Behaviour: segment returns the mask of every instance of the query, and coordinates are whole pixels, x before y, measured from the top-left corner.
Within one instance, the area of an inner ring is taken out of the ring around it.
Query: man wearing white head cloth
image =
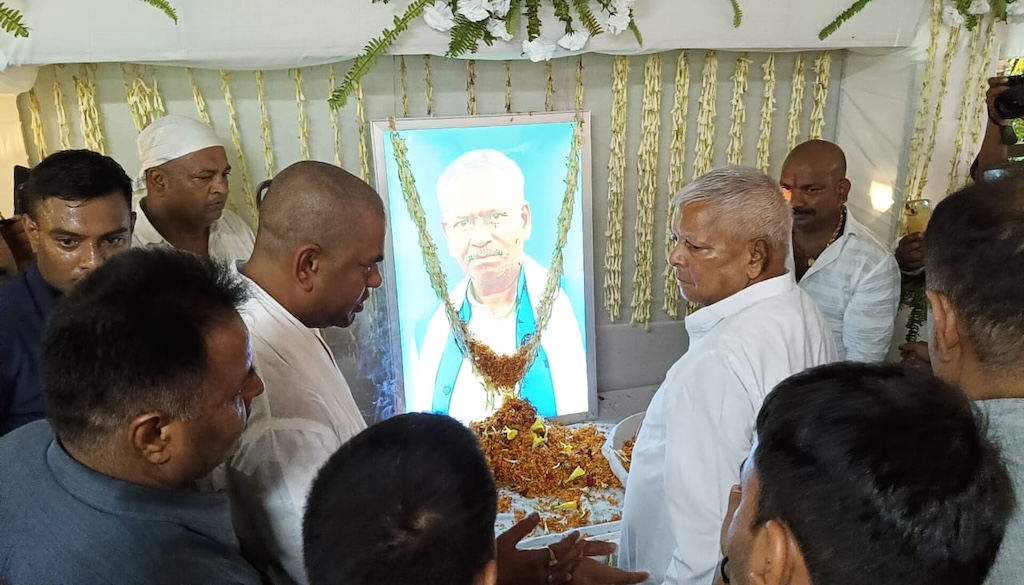
[[[171,115],[156,120],[141,132],[137,141],[141,165],[139,180],[141,193],[137,193],[133,203],[137,218],[133,239],[133,246],[163,245],[190,251],[201,256],[223,261],[249,258],[254,246],[254,234],[247,224],[235,214],[225,209],[229,192],[228,177],[231,170],[223,144],[210,127],[195,119]]]

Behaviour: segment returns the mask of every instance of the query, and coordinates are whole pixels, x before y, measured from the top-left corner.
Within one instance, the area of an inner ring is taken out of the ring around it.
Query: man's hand
[[[905,343],[899,346],[900,355],[903,363],[909,366],[925,368],[931,370],[930,356],[927,343],[918,341]]]
[[[917,270],[924,266],[924,239],[923,234],[916,233],[905,236],[900,240],[895,253],[896,260],[901,271],[906,272],[912,272]]]

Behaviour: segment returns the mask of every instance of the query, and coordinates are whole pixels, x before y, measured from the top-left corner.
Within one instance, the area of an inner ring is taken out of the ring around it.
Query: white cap
[[[138,178],[143,187],[145,182],[145,172],[149,169],[197,151],[214,146],[225,146],[211,127],[195,119],[183,116],[169,115],[154,121],[139,134],[137,141],[138,151],[141,164]]]

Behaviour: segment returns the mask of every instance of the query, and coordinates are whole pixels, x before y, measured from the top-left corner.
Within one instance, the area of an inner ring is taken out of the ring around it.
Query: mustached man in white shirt
[[[382,284],[378,264],[383,260],[385,225],[384,207],[377,193],[364,182],[339,167],[319,162],[305,161],[291,165],[274,178],[261,208],[261,220],[252,257],[246,262],[236,262],[253,295],[240,311],[252,335],[255,366],[265,382],[266,394],[252,404],[250,420],[237,453],[228,461],[226,483],[232,503],[236,530],[247,557],[275,583],[305,583],[301,529],[307,494],[317,471],[339,447],[366,427],[347,383],[319,329],[350,326],[372,290]]]
[[[865,362],[881,362],[888,352],[895,325],[900,293],[900,273],[892,252],[872,236],[870,232],[853,217],[846,205],[851,183],[846,177],[846,156],[838,145],[822,140],[812,140],[797,146],[787,157],[783,165],[780,183],[793,210],[793,257],[790,263],[799,284],[815,301],[831,328],[840,359]]]
[[[248,258],[253,249],[254,237],[252,230],[240,217],[225,208],[229,193],[228,177],[231,170],[223,144],[212,129],[198,120],[181,116],[167,116],[156,120],[141,132],[137,140],[141,168],[133,204],[137,219],[132,243],[135,247],[161,245],[185,250],[221,261],[229,261]]]
[[[792,213],[776,183],[758,170],[741,167],[730,167],[710,172],[675,195],[672,235],[676,244],[669,257],[685,299],[702,307],[685,319],[690,348],[668,372],[649,407],[635,445],[623,509],[620,568],[649,571],[655,583],[709,585],[719,560],[719,530],[727,511],[730,487],[738,481],[740,467],[752,444],[755,419],[765,395],[780,381],[807,368],[837,360],[837,353],[826,322],[812,300],[797,284],[785,267],[789,246]]]

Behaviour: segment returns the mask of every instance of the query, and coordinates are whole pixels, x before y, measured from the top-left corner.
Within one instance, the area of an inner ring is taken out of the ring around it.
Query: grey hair
[[[451,187],[465,176],[480,170],[492,170],[502,176],[499,184],[511,189],[517,198],[517,202],[525,202],[525,180],[523,172],[517,163],[500,151],[493,149],[477,149],[465,152],[453,161],[445,170],[438,179],[436,187],[437,196],[442,208],[445,208],[444,199],[449,192]]]
[[[728,166],[705,174],[681,189],[672,199],[671,206],[675,218],[684,205],[694,202],[705,202],[709,204],[720,226],[732,235],[743,238],[764,238],[772,250],[788,253],[792,229],[792,211],[777,182],[759,170],[750,167]]]

